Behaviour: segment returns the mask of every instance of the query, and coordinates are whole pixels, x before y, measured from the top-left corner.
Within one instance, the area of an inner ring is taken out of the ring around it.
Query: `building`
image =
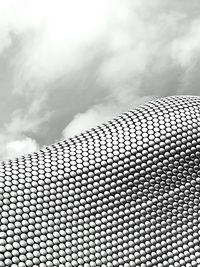
[[[131,267],[200,266],[200,249],[199,245],[200,235],[200,105],[200,97],[184,96],[175,96],[157,100],[125,113],[102,125],[67,140],[45,148],[39,152],[1,163],[0,168],[0,267],[97,267]]]

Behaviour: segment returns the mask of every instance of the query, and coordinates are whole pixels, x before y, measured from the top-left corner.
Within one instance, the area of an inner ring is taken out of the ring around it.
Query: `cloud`
[[[109,36],[106,45],[106,51],[107,55],[99,67],[98,79],[98,83],[107,89],[107,95],[108,101],[104,99],[97,106],[96,104],[81,114],[75,115],[73,120],[67,125],[63,132],[63,138],[72,136],[81,130],[82,126],[92,127],[111,117],[136,106],[139,104],[154,98],[174,94],[178,94],[189,90],[187,88],[183,90],[190,78],[191,74],[186,75],[182,68],[186,61],[191,65],[191,59],[195,57],[198,53],[199,37],[197,23],[186,9],[182,9],[177,2],[175,6],[171,4],[166,5],[159,1],[154,1],[150,2],[144,1],[129,1],[120,5],[120,3],[111,15],[112,25],[112,29],[109,30]]]
[[[191,64],[195,63],[198,58],[199,58],[200,48],[200,18],[198,18],[191,22],[190,27],[187,33],[184,35],[174,40],[173,41],[171,47],[172,45],[172,57],[181,67],[186,68],[190,66],[191,66]]]
[[[115,115],[119,114],[125,110],[128,105],[128,101],[127,101],[123,103],[121,98],[120,102],[119,104],[117,98],[115,101],[105,100],[103,104],[99,104],[95,106],[93,106],[85,112],[76,114],[72,121],[71,121],[63,131],[62,134],[62,138],[69,138],[75,135],[77,135],[85,131],[95,127],[107,121],[112,119]],[[140,97],[138,100],[136,96],[135,102],[131,97],[131,103],[129,103],[129,105],[138,106],[138,105],[143,103],[146,101],[151,99],[151,97]]]
[[[39,148],[36,141],[34,139],[27,137],[22,138],[13,140],[13,138],[6,137],[4,136],[0,136],[0,143],[2,148],[1,151],[0,156],[5,159],[10,159],[21,156],[26,155],[30,153],[35,152],[39,150]]]
[[[62,133],[64,138],[68,138],[75,135],[80,134],[80,133],[96,126],[99,124],[103,123],[107,120],[111,119],[116,111],[112,110],[116,107],[114,106],[108,105],[110,106],[104,105],[96,105],[98,106],[94,106],[90,109],[83,113],[80,113],[76,114],[74,118],[63,131],[63,133]]]
[[[36,152],[39,149],[37,144],[34,139],[28,138],[26,137],[25,139],[21,140],[17,140],[9,142],[6,145],[6,152],[5,150],[6,156],[7,158],[11,158],[28,154],[32,152]]]
[[[21,99],[16,107],[2,123],[1,136],[9,136],[4,143],[1,154],[4,159],[9,153],[5,152],[7,145],[13,142],[30,138],[35,142],[35,147],[40,147],[48,142],[71,136],[83,130],[94,126],[105,121],[122,112],[132,108],[148,100],[172,94],[189,93],[199,94],[199,73],[198,69],[199,49],[200,16],[197,11],[200,6],[199,1],[192,0],[189,5],[187,0],[180,1],[142,0],[104,0],[100,1],[96,0],[58,0],[29,0],[9,0],[0,2],[0,56],[3,60],[6,53],[5,64],[9,64],[12,71],[7,79],[11,81],[11,93],[6,96],[15,99]]]

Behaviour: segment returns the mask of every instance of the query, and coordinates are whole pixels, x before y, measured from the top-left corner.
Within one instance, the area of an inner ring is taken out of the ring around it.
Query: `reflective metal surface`
[[[162,99],[152,102],[131,111],[127,112],[107,123],[68,140],[50,146],[37,153],[6,162],[0,163],[0,267],[56,267],[94,267],[98,266],[105,267],[166,267],[200,266],[200,108],[200,97],[177,96]]]

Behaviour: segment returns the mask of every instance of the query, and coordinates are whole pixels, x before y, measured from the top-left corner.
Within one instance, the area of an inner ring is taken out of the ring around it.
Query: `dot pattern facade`
[[[0,163],[0,267],[99,267],[184,267],[200,266],[200,97],[176,96],[157,100],[125,113],[109,122],[67,140],[45,148],[39,152],[4,162]]]

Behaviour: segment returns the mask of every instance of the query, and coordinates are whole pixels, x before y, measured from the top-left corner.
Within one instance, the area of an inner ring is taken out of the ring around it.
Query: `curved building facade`
[[[200,97],[184,96],[174,96],[150,102],[140,107],[125,113],[102,125],[67,140],[45,148],[38,152],[12,160],[0,163],[0,267],[129,267],[185,267],[200,266],[200,111]]]

